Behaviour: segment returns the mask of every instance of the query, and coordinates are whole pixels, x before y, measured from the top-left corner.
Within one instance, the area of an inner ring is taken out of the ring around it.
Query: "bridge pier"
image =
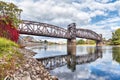
[[[74,23],[70,24],[68,26],[68,32],[70,36],[70,39],[67,39],[67,51],[69,55],[76,55],[76,24]]]
[[[96,46],[102,46],[103,45],[102,38],[102,34],[99,34],[101,38],[101,40],[100,41],[96,41]]]
[[[96,46],[102,46],[103,45],[102,41],[96,41]]]
[[[67,42],[67,54],[70,55],[76,55],[76,39],[68,39]]]

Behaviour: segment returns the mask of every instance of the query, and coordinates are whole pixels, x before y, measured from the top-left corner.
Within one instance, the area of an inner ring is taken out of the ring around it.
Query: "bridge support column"
[[[68,26],[68,32],[70,36],[70,39],[67,39],[67,51],[69,55],[76,55],[76,24],[74,23],[70,24]]]
[[[68,55],[76,55],[76,39],[68,39],[67,42],[67,51]]]
[[[96,46],[102,46],[103,45],[102,41],[96,41]]]
[[[100,41],[96,41],[96,46],[102,46],[103,45],[102,38],[102,34],[100,34],[101,40]]]

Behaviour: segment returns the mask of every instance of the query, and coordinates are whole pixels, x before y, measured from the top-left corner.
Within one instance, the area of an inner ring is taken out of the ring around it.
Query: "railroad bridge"
[[[76,45],[76,37],[78,38],[82,38],[94,40],[96,41],[96,46],[100,46],[102,41],[102,37],[101,35],[96,33],[97,32],[91,31],[93,30],[79,28],[79,29],[76,28],[76,24],[74,23],[68,25],[68,29],[64,29],[64,28],[49,24],[45,23],[37,22],[33,21],[23,20],[21,24],[19,25],[18,29],[21,35],[22,34],[32,35],[43,36],[49,37],[60,38],[67,39],[67,44],[70,45]]]

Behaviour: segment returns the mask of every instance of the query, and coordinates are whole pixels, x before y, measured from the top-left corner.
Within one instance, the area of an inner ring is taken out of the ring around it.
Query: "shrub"
[[[0,37],[4,37],[16,42],[17,42],[18,38],[19,38],[19,34],[18,30],[13,26],[15,25],[12,25],[12,23],[9,17],[7,16],[1,16],[0,19],[0,29],[1,33],[0,31]]]
[[[22,11],[22,10],[18,8],[15,4],[11,3],[7,3],[3,1],[0,1],[0,37],[4,37],[16,42],[17,42],[19,35],[19,33],[17,29],[16,29],[21,21],[20,19],[20,15]]]

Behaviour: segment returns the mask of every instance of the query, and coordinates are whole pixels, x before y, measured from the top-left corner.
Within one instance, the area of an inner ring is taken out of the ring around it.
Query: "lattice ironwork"
[[[60,27],[45,23],[43,23],[32,21],[23,20],[23,21],[19,26],[18,30],[20,31],[20,34],[24,34],[33,35],[42,36],[53,37],[67,39],[77,38],[75,37],[81,38],[90,39],[98,41],[102,41],[102,37],[98,34],[97,33],[92,31],[93,30],[83,29],[76,29],[76,27],[75,23],[73,23],[69,25],[68,24],[68,29],[65,29]]]
[[[94,40],[101,41],[102,39],[102,37],[98,34],[92,31],[93,30],[83,29],[76,29],[76,37],[89,39]]]
[[[31,21],[23,20],[23,23],[21,23],[18,29],[19,29],[20,33],[21,34],[36,35],[41,36],[54,37],[59,38],[63,38],[67,39],[71,37],[70,36],[67,31],[66,29],[56,26],[49,24],[37,22]]]

